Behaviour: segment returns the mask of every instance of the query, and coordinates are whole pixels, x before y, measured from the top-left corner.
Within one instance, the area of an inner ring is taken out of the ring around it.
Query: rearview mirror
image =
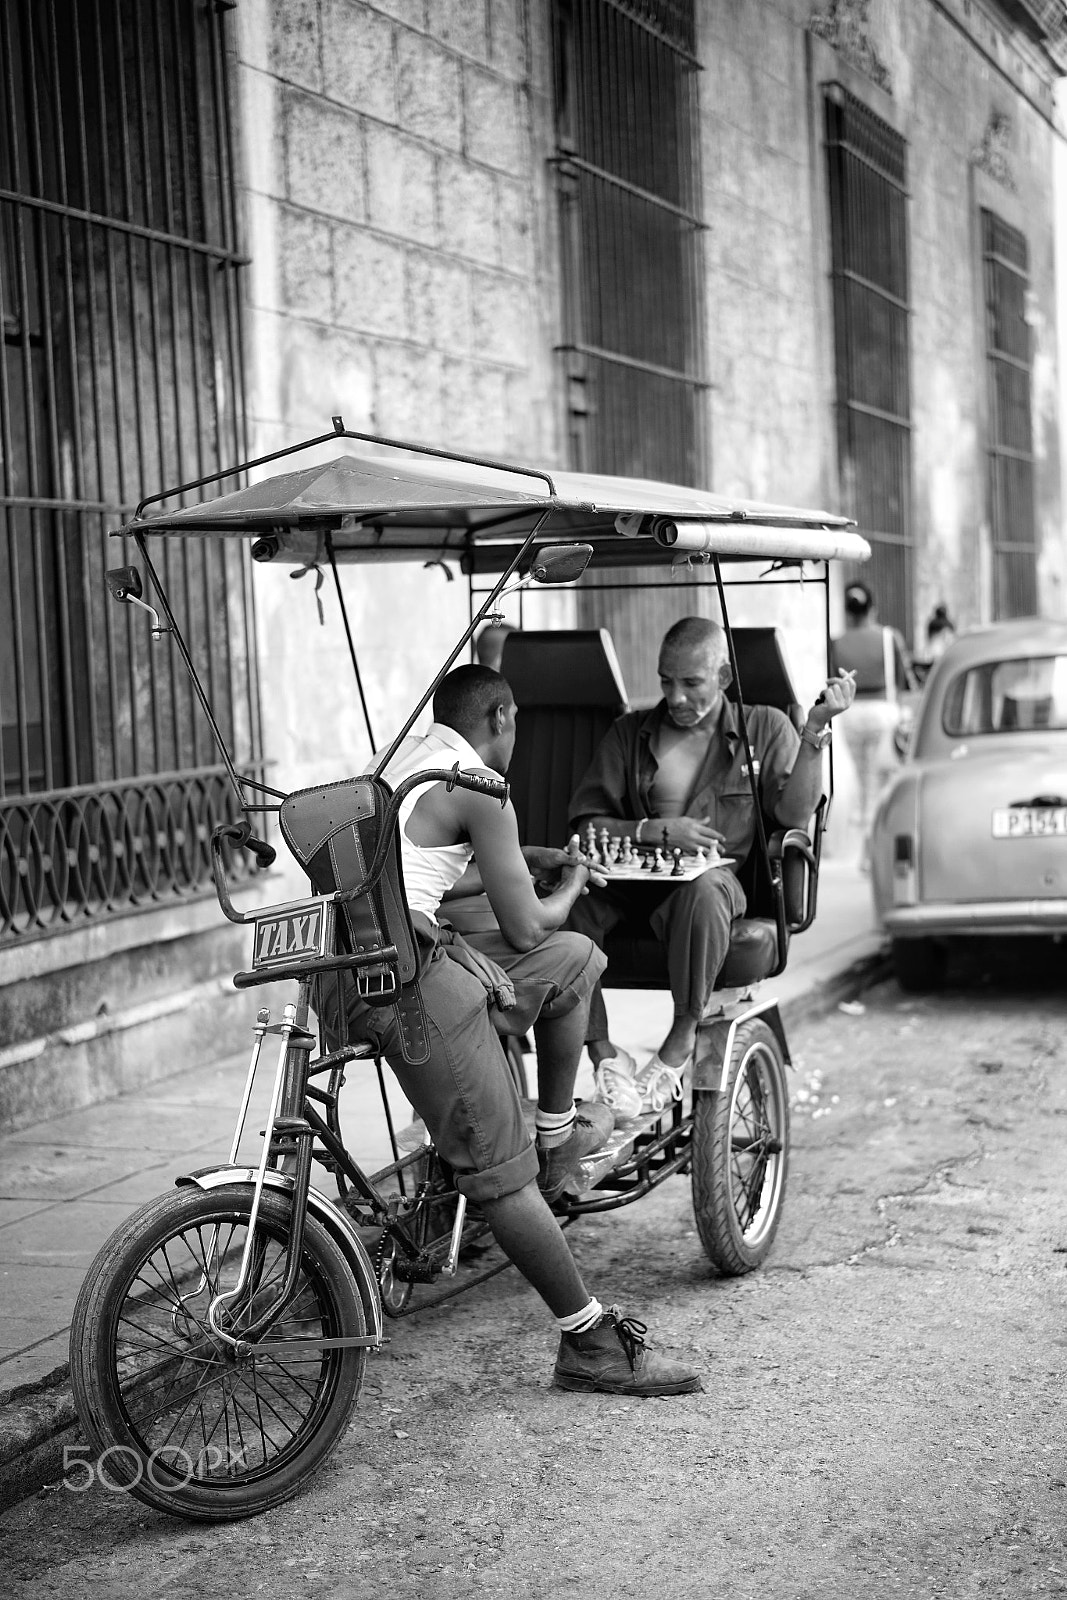
[[[132,565],[106,571],[106,582],[111,595],[116,601],[139,600],[143,597],[142,580],[138,569]]]
[[[156,610],[142,599],[143,587],[140,572],[136,567],[127,566],[106,571],[105,580],[112,598],[118,601],[134,605],[145,611],[150,619],[153,639],[158,641],[162,634],[171,630],[161,625]]]
[[[531,568],[530,576],[536,583],[551,585],[567,583],[579,578],[585,570],[593,553],[592,547],[586,543],[554,547],[539,551]]]

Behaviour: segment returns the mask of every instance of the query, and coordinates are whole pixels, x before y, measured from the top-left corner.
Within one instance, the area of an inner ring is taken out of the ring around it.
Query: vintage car
[[[891,939],[894,968],[903,989],[928,992],[943,982],[951,941],[978,936],[1053,935],[1067,932],[1067,622],[1023,619],[977,627],[962,634],[933,668],[926,683],[904,765],[881,794],[872,826],[870,857],[875,911]]]

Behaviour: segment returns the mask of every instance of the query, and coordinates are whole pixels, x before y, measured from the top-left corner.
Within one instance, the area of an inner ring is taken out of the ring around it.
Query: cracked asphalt
[[[106,1597],[311,1596],[316,1600],[481,1597],[539,1600],[572,1591],[623,1597],[837,1600],[976,1600],[1067,1593],[1067,1455],[1063,1422],[1067,1209],[1064,949],[1021,942],[992,968],[958,962],[943,996],[915,1000],[887,981],[851,1007],[792,1030],[794,1147],[784,1219],[772,1256],[758,1274],[729,1282],[709,1276],[694,1229],[687,1180],[676,1179],[639,1205],[577,1225],[569,1235],[592,1290],[648,1321],[650,1340],[696,1360],[705,1375],[702,1395],[644,1402],[567,1395],[549,1386],[554,1339],[536,1298],[512,1272],[439,1310],[392,1326],[395,1341],[369,1365],[367,1385],[347,1437],[309,1492],[264,1518],[211,1530],[171,1521],[121,1494],[53,1488],[0,1516],[2,1590],[11,1596]]]

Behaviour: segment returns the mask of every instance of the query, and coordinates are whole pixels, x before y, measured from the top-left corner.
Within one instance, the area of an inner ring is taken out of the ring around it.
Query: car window
[[[943,703],[942,724],[945,732],[952,737],[1049,728],[1067,729],[1067,656],[1059,655],[986,662],[960,673],[950,684]]]

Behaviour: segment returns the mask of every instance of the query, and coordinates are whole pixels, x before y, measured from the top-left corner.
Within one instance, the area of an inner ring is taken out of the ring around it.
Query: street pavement
[[[67,1351],[71,1314],[84,1275],[101,1244],[136,1207],[168,1189],[180,1173],[227,1161],[248,1058],[242,1057],[219,1063],[181,1067],[170,1077],[111,1101],[54,1117],[0,1138],[0,1507],[54,1477],[64,1444],[78,1437],[68,1378]],[[786,1024],[846,999],[866,983],[883,960],[883,941],[874,925],[868,881],[851,862],[826,858],[820,870],[818,915],[812,928],[792,941],[787,971],[761,989],[759,998],[778,998]],[[372,1170],[391,1159],[374,1063],[352,1065],[342,1097],[343,1135],[358,1161]],[[670,1015],[670,994],[614,990],[608,997],[614,1037],[634,1050],[651,1052],[663,1037]],[[269,1077],[262,1069],[238,1159],[256,1160],[265,1111]],[[411,1112],[394,1085],[389,1098],[397,1123],[404,1124]],[[583,1065],[576,1093],[592,1093],[591,1072]],[[260,999],[249,1000],[250,1025]]]

